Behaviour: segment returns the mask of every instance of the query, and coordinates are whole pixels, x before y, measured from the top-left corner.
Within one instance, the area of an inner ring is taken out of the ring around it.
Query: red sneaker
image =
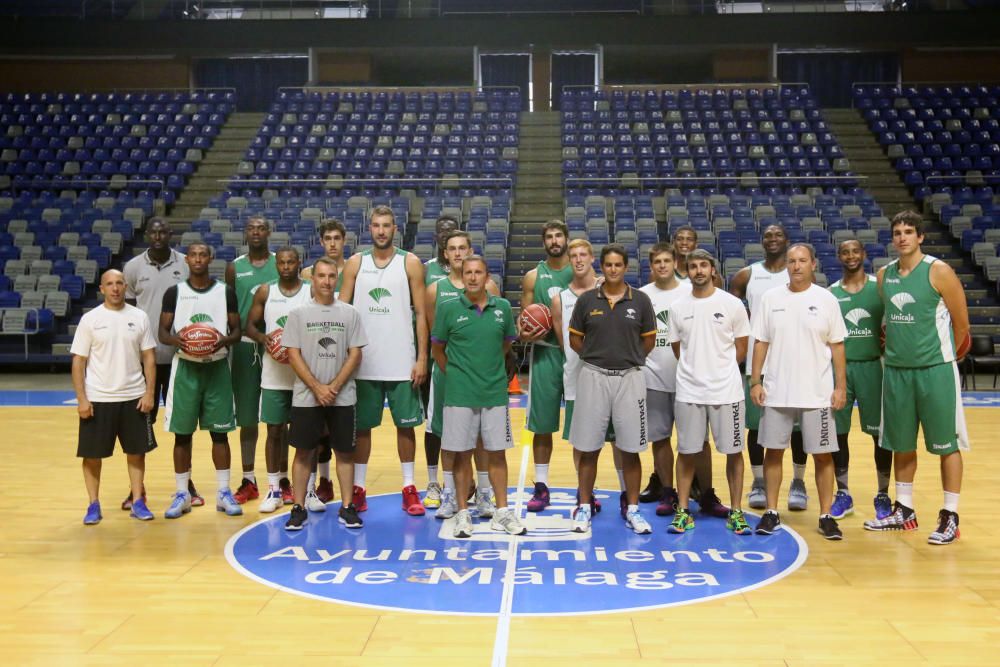
[[[258,499],[259,495],[257,484],[248,479],[244,478],[234,495],[235,500],[240,504],[244,504],[250,500]]]
[[[402,488],[402,509],[407,512],[410,516],[425,516],[425,511],[415,485],[410,485]]]
[[[200,507],[205,505],[205,501],[203,497],[198,493],[193,483],[193,481],[189,480],[188,488],[191,499],[191,503],[192,507]]]
[[[281,493],[282,503],[284,505],[289,505],[294,504],[294,496],[292,487],[290,481],[286,478],[281,478],[279,482],[279,488]]]
[[[320,477],[319,482],[316,488],[316,493],[319,499],[324,503],[328,503],[334,499],[334,491],[332,483],[330,479],[324,477]]]
[[[357,512],[362,512],[367,510],[366,489],[355,484],[353,487],[352,500],[353,504]]]

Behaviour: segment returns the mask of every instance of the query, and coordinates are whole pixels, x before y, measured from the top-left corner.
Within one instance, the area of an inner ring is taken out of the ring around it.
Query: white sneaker
[[[578,505],[573,512],[572,519],[572,532],[581,533],[585,533],[590,531],[591,517],[591,508],[589,504]]]
[[[305,507],[308,511],[315,512],[325,512],[327,508],[325,503],[321,501],[314,490],[310,489],[306,494],[305,503]]]
[[[441,504],[442,490],[441,486],[436,482],[430,482],[427,487],[423,501],[424,507],[431,509],[440,507]]]
[[[455,516],[458,512],[457,503],[454,490],[449,488],[444,488],[441,496],[440,505],[437,509],[434,515],[436,519],[449,519]]]
[[[751,509],[765,509],[767,506],[766,491],[763,482],[758,483],[755,479],[748,495],[748,504]]]
[[[260,501],[259,510],[262,513],[273,513],[279,508],[283,506],[283,503],[281,491],[272,489],[268,491],[264,498]]]
[[[476,513],[481,518],[488,518],[492,517],[496,509],[492,497],[492,491],[489,487],[484,489],[477,489],[476,494]]]
[[[650,534],[652,530],[651,526],[639,512],[637,509],[633,511],[628,511],[625,518],[626,525],[630,527],[637,534]]]
[[[523,526],[514,513],[510,508],[498,508],[494,514],[490,526],[492,530],[496,531],[505,532],[510,535],[522,535],[527,533],[527,529]]]
[[[468,510],[462,510],[457,513],[453,533],[454,537],[459,538],[468,538],[472,536],[473,532],[473,527],[470,514]]]

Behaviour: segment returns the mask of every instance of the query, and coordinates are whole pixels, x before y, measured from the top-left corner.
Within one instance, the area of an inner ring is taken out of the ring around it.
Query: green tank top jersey
[[[534,303],[542,304],[551,309],[552,297],[569,286],[573,276],[572,267],[568,264],[564,268],[557,270],[552,270],[544,260],[539,262],[536,268],[536,278],[533,291]],[[558,346],[558,341],[555,332],[551,332],[542,340],[553,346]]]
[[[437,258],[434,258],[425,263],[425,285],[429,285],[442,279],[448,275],[448,270],[439,262]]]
[[[898,260],[888,264],[883,275],[882,298],[885,310],[886,336],[885,362],[888,366],[912,368],[922,368],[954,361],[955,356],[950,314],[939,292],[930,283],[930,269],[936,258],[925,255],[922,261],[906,276],[900,275]]]
[[[445,276],[437,282],[437,288],[435,306],[435,313],[442,303],[456,299],[464,292],[464,288],[457,288],[448,276]]]
[[[338,275],[335,287],[335,291],[339,294],[342,288],[343,280],[343,270]]]
[[[234,260],[235,287],[238,303],[238,307],[242,326],[246,327],[246,319],[252,304],[254,292],[259,285],[279,280],[276,264],[276,257],[275,253],[270,253],[268,261],[260,267],[253,266],[248,255],[242,255]]]
[[[843,288],[841,281],[837,281],[829,289],[837,299],[848,331],[848,336],[845,340],[846,360],[851,361],[865,361],[877,359],[881,356],[880,331],[884,310],[878,290],[876,277],[869,275],[865,284],[859,292],[852,294]]]

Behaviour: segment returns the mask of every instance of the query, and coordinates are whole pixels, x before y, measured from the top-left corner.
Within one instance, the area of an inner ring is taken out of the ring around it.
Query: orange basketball
[[[270,334],[267,350],[272,359],[277,362],[283,364],[289,364],[287,348],[282,346],[281,342],[283,333],[283,328],[279,328]]]
[[[200,357],[210,356],[215,350],[222,337],[221,333],[213,327],[203,324],[193,324],[186,327],[179,332],[179,336],[185,343],[185,352],[191,356]]]
[[[552,320],[551,313],[548,307],[542,304],[534,303],[522,309],[518,319],[520,329],[524,332],[530,335],[538,333],[548,333],[552,328]]]

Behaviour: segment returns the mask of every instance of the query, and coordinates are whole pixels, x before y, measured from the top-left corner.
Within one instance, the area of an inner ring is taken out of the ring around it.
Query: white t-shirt
[[[750,336],[750,322],[742,301],[717,287],[711,296],[700,298],[690,295],[674,303],[670,311],[669,343],[680,342],[680,358],[677,363],[676,384],[676,400],[699,405],[723,405],[744,401],[743,383],[736,356],[735,339]]]
[[[646,358],[646,362],[643,368],[647,389],[664,392],[674,392],[677,361],[668,342],[669,330],[669,313],[675,303],[681,299],[691,294],[692,288],[690,282],[679,282],[672,290],[662,290],[652,283],[639,288],[650,297],[656,317],[657,331],[654,349]]]
[[[127,304],[120,310],[113,310],[104,305],[99,306],[84,314],[77,327],[71,347],[71,354],[88,358],[85,380],[85,393],[90,402],[119,402],[138,399],[145,394],[146,387],[142,364],[142,351],[156,349],[156,341],[153,335],[148,316],[139,308]]]
[[[754,339],[770,343],[766,358],[767,372],[764,376],[765,405],[773,407],[787,407],[813,409],[829,407],[834,385],[834,380],[830,344],[844,342],[847,332],[836,297],[827,290],[814,284],[802,292],[792,292],[787,286],[770,290],[763,295],[753,314],[752,331]]]
[[[189,268],[185,261],[185,254],[171,249],[169,257],[163,265],[157,264],[150,259],[148,252],[144,252],[128,261],[122,269],[126,284],[126,299],[136,299],[136,305],[148,315],[156,339],[155,332],[159,325],[163,296],[167,289],[189,278]],[[170,364],[175,352],[174,347],[157,343],[156,359],[158,364]]]
[[[764,293],[774,288],[787,286],[789,279],[787,268],[773,273],[766,269],[763,262],[756,262],[750,266],[750,273],[745,294],[751,319]],[[752,335],[749,341],[745,367],[745,375],[751,376],[754,340]]]

